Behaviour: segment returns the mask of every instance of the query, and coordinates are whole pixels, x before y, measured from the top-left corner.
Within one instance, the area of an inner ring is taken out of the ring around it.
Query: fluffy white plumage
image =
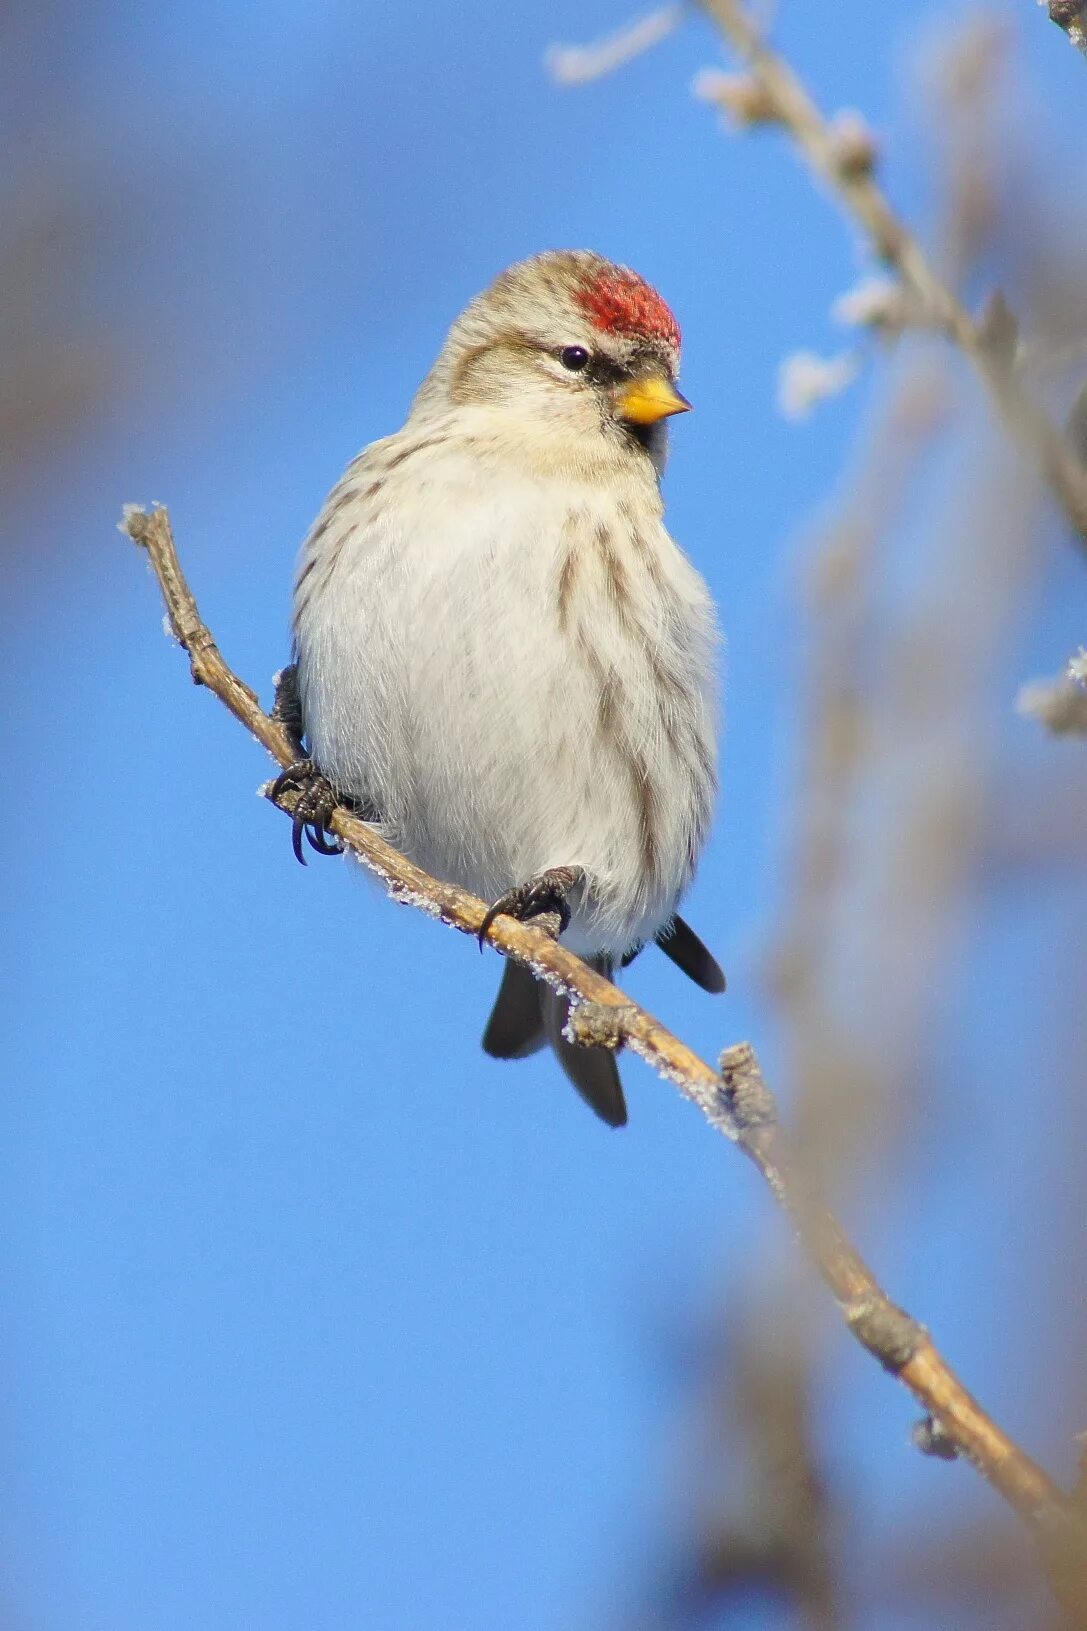
[[[295,629],[300,697],[310,753],[336,789],[377,810],[388,839],[426,869],[489,900],[553,867],[581,866],[587,878],[573,893],[567,944],[607,965],[652,937],[672,918],[704,842],[715,789],[715,622],[705,584],[664,528],[659,483],[664,425],[625,421],[613,407],[636,376],[675,373],[679,343],[653,308],[613,311],[584,292],[614,287],[626,298],[648,287],[600,257],[568,251],[512,267],[456,324],[402,431],[365,449],[335,488],[303,548],[295,595]],[[571,346],[589,353],[590,363],[570,371]]]

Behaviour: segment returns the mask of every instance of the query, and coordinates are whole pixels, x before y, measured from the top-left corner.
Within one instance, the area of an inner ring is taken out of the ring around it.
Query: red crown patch
[[[636,273],[618,269],[615,273],[605,273],[582,285],[578,295],[578,302],[597,328],[609,332],[661,341],[678,349],[681,341],[680,328],[673,313],[657,291]]]

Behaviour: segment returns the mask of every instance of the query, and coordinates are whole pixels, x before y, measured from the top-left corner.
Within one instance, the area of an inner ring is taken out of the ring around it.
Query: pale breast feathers
[[[705,838],[715,789],[714,618],[704,583],[664,530],[655,485],[647,484],[643,503],[555,478],[531,482],[490,469],[483,482],[473,452],[436,433],[392,438],[369,449],[348,469],[303,547],[295,595],[295,627],[303,705],[315,757],[340,789],[371,802],[382,812],[390,837],[423,866],[488,898],[548,867],[575,863],[588,869],[594,886],[568,937],[575,950],[624,949],[671,916]]]

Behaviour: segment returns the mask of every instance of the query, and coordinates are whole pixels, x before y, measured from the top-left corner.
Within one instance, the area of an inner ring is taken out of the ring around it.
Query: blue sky
[[[651,1586],[684,1510],[677,1493],[690,1352],[781,1229],[747,1167],[634,1059],[625,1066],[632,1126],[608,1136],[543,1058],[503,1069],[477,1050],[500,965],[332,864],[294,865],[285,821],[253,795],[267,764],[220,707],[190,687],[144,564],[114,529],[124,501],[168,501],[187,572],[230,662],[264,692],[284,657],[293,558],[306,527],[349,456],[397,424],[457,310],[505,264],[544,247],[587,246],[634,264],[662,288],[685,328],[684,388],[698,409],[678,426],[667,484],[670,523],[712,585],[728,636],[728,728],[720,819],[688,911],[730,972],[730,994],[710,1000],[650,955],[630,971],[630,988],[705,1053],[750,1035],[775,1059],[774,1021],[757,981],[758,956],[777,908],[795,726],[795,568],[798,540],[833,490],[873,389],[868,381],[800,429],[776,415],[773,378],[787,351],[839,344],[826,312],[867,265],[853,237],[776,136],[730,139],[688,91],[694,72],[721,55],[701,20],[613,78],[576,91],[555,88],[541,69],[550,42],[591,39],[630,16],[623,4],[274,4],[108,5],[25,35],[10,108],[17,153],[47,153],[46,176],[109,216],[57,321],[92,335],[110,360],[105,401],[8,490],[3,681],[9,737],[4,1145],[4,1619],[19,1631],[353,1631],[358,1628],[555,1631],[617,1623]],[[910,1190],[853,1219],[898,1295],[941,1330],[972,1381],[1040,1451],[1060,1450],[998,1320],[1002,1308],[1053,1319],[1008,1204],[1031,1189],[982,1092],[965,1090],[944,1132],[982,1152],[967,1201],[945,1165],[910,1156]],[[930,196],[914,99],[917,54],[938,6],[781,5],[780,34],[826,106],[860,106],[886,139],[891,192],[922,219]],[[853,1501],[851,1547],[862,1555],[909,1515],[996,1510],[966,1470],[922,1463],[907,1447],[910,1401],[832,1332],[825,1397],[828,1456]],[[1016,43],[1059,125],[1083,120],[1084,65],[1031,6],[1020,8]],[[1076,567],[1059,563],[1030,654],[1042,669],[1076,644]],[[1005,1037],[977,1027],[962,1042],[969,1080],[994,1080]],[[1013,946],[1011,909],[992,928],[1008,990],[1030,975],[1031,948]],[[1000,1297],[978,1290],[999,1259]]]

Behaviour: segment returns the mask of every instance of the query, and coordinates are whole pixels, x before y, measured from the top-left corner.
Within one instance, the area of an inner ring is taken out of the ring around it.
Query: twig
[[[778,122],[789,130],[816,174],[825,181],[865,232],[877,256],[894,269],[923,312],[927,323],[951,338],[972,362],[988,388],[1005,426],[1031,451],[1082,547],[1087,548],[1087,468],[1045,410],[1026,393],[1014,369],[1014,323],[1000,298],[976,321],[933,269],[918,242],[892,208],[873,175],[875,149],[870,144],[865,162],[859,162],[856,130],[826,118],[788,62],[765,43],[759,30],[739,0],[698,0],[702,8],[728,38],[744,60],[753,81],[753,92],[761,110],[759,123]],[[736,99],[733,86],[722,99],[726,109]]]
[[[605,1009],[615,1034],[698,1107],[710,1123],[745,1152],[797,1229],[800,1240],[836,1298],[852,1335],[902,1381],[948,1439],[1051,1547],[1058,1548],[1065,1574],[1075,1574],[1076,1601],[1087,1603],[1087,1535],[1077,1506],[978,1404],[917,1322],[891,1302],[835,1220],[810,1195],[791,1161],[775,1104],[752,1047],[744,1042],[726,1050],[716,1071],[637,1003],[541,930],[500,915],[487,931],[490,942],[603,1019]],[[167,510],[127,507],[121,528],[146,550],[163,594],[173,634],[188,653],[194,681],[208,687],[282,766],[292,761],[296,748],[286,727],[263,711],[255,694],[230,670],[201,615],[180,567]],[[328,823],[360,859],[385,882],[394,898],[417,906],[468,935],[477,935],[486,909],[484,902],[458,887],[434,879],[401,855],[359,818],[339,808]],[[290,813],[298,796],[288,790],[276,802]]]
[[[546,66],[557,83],[566,86],[580,85],[605,76],[654,47],[680,26],[687,10],[687,0],[665,5],[598,43],[587,47],[554,45],[546,53]]]

